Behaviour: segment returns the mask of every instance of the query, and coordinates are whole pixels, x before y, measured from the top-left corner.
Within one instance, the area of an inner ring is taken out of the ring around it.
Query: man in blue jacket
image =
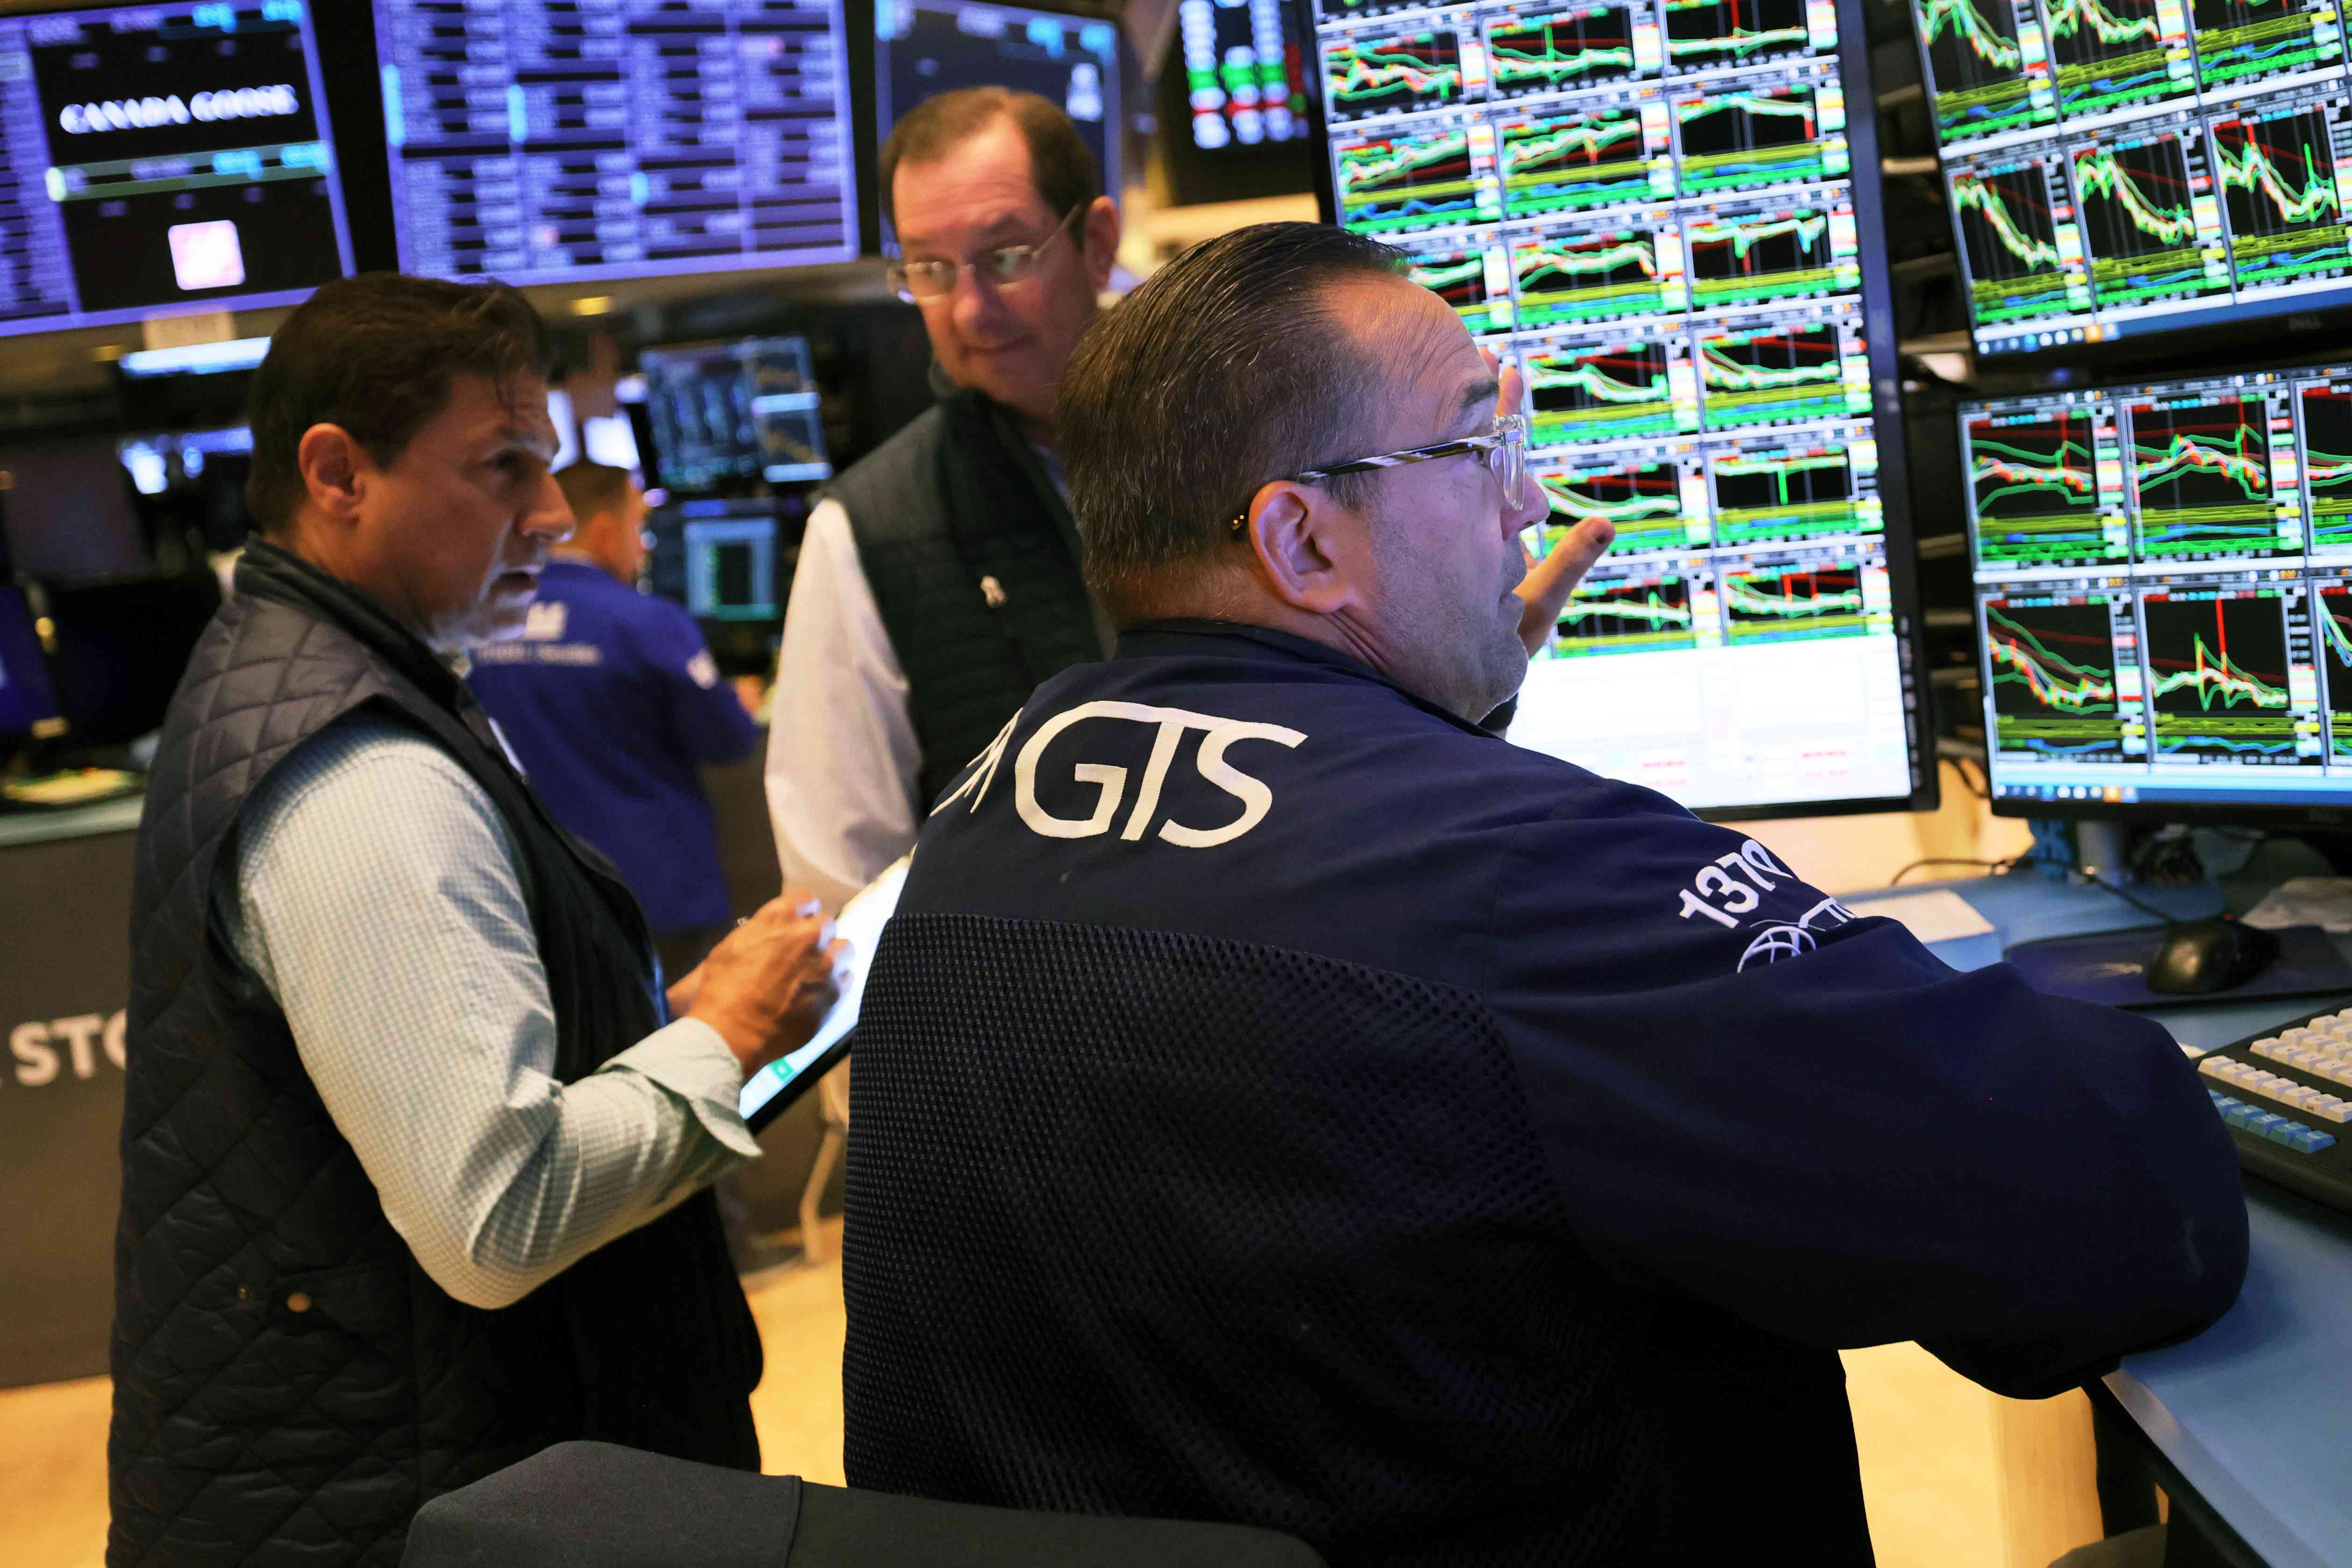
[[[583,461],[555,476],[577,522],[570,541],[555,549],[520,639],[478,651],[470,684],[558,821],[612,859],[644,908],[666,971],[674,980],[689,971],[729,927],[731,907],[720,864],[713,811],[696,768],[740,759],[756,749],[760,734],[730,685],[721,678],[698,627],[684,608],[636,591],[645,558],[645,497],[625,470]]]
[[[1049,679],[936,806],[871,970],[859,1040],[846,1239],[845,1467],[852,1485],[998,1505],[1247,1521],[1300,1534],[1338,1567],[1439,1564],[1871,1561],[1838,1348],[1916,1339],[1961,1373],[2017,1396],[2053,1395],[2224,1312],[2242,1281],[2248,1234],[2231,1145],[2181,1051],[2150,1021],[2033,993],[2010,967],[1956,973],[1890,920],[1853,917],[1759,846],[1654,794],[1498,740],[1477,723],[1515,690],[1565,581],[1528,581],[1516,538],[1547,507],[1520,462],[1517,374],[1497,374],[1444,301],[1403,280],[1392,251],[1333,228],[1244,229],[1180,256],[1102,319],[1073,360],[1059,410],[1089,584],[1124,627],[1116,658]]]

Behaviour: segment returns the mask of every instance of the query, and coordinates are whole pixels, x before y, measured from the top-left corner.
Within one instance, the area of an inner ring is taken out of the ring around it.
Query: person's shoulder
[[[453,756],[415,727],[376,708],[361,708],[341,717],[290,751],[248,799],[242,815],[245,833],[257,838],[293,817],[317,813],[357,834],[375,830],[398,833],[410,811],[429,809],[482,810],[491,807],[487,791]]]
[[[835,477],[822,494],[840,507],[856,538],[875,541],[902,532],[927,532],[938,512],[936,456],[947,429],[944,406],[934,404]]]

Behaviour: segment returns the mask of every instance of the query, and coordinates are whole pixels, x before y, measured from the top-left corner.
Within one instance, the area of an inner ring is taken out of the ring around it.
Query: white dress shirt
[[[922,758],[912,718],[908,684],[863,570],[845,509],[829,498],[814,507],[808,519],[788,601],[771,717],[765,787],[785,883],[814,892],[831,913],[913,846],[921,818],[917,795]]]
[[[456,1299],[484,1309],[509,1305],[596,1248],[648,1221],[760,1151],[737,1113],[740,1067],[717,1031],[693,1019],[668,1024],[568,1086],[553,1078],[558,1030],[508,830],[488,793],[441,748],[391,720],[356,714],[306,741],[253,793],[240,816],[235,878],[216,883],[214,912],[238,956],[285,1012],[303,1066],[377,1191],[386,1217],[428,1274]]]

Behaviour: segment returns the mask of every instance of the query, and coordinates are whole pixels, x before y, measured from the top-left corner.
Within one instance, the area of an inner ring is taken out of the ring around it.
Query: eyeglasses
[[[1289,476],[1293,483],[1317,483],[1348,473],[1381,470],[1478,452],[1485,455],[1488,468],[1496,476],[1505,506],[1516,510],[1526,499],[1527,472],[1525,456],[1528,424],[1525,414],[1498,415],[1491,434],[1382,454]],[[1236,536],[1245,531],[1248,521],[1246,509],[1231,519],[1230,528]]]
[[[968,263],[959,264],[942,260],[891,261],[886,274],[889,285],[901,299],[909,302],[944,298],[952,293],[961,273],[968,270],[995,288],[1017,285],[1033,277],[1044,254],[1065,234],[1088,203],[1083,200],[1066,213],[1050,235],[1034,244],[997,246],[982,252]]]

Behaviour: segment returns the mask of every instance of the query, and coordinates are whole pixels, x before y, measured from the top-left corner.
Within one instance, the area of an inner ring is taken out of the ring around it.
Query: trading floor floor
[[[1913,1345],[1896,1345],[1848,1354],[1849,1387],[1858,1429],[1872,1533],[1881,1568],[2039,1568],[2099,1532],[2090,1460],[2087,1404],[2079,1394],[2032,1405],[1998,1399],[1962,1381]],[[101,1562],[106,1508],[103,1448],[109,1390],[103,1378],[0,1392],[0,1563],[14,1568],[95,1568]],[[839,1375],[844,1338],[837,1220],[828,1265],[774,1270],[754,1281],[751,1297],[766,1346],[766,1376],[753,1402],[768,1470],[840,1484],[842,1413]]]

